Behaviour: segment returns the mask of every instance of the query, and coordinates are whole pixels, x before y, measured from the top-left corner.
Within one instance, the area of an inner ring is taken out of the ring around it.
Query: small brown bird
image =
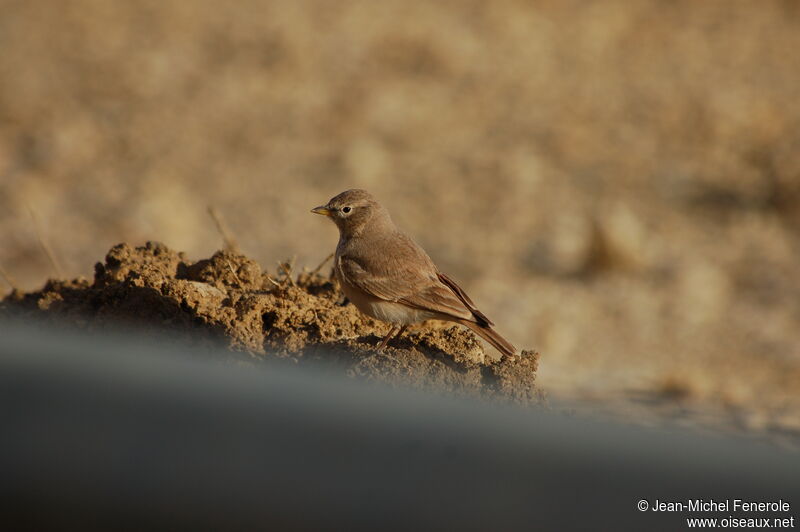
[[[379,346],[379,351],[384,348],[398,329],[397,336],[401,335],[408,325],[430,319],[450,321],[466,326],[483,338],[504,355],[511,356],[516,355],[516,349],[492,328],[493,324],[474,304],[464,291],[449,277],[440,272],[423,249],[395,226],[387,210],[364,190],[352,189],[335,196],[325,205],[314,208],[311,212],[329,216],[339,228],[340,236],[335,255],[334,271],[346,296],[361,312],[376,319],[391,323],[393,327]]]

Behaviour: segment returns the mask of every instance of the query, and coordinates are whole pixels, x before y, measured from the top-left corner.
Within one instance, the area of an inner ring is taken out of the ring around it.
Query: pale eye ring
[[[342,208],[342,212],[346,214],[351,212],[351,207],[347,206]]]

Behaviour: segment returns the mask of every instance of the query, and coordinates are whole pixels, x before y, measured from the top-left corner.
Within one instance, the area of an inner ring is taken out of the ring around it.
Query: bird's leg
[[[399,338],[404,332],[407,329],[408,325],[406,324],[407,325],[403,325],[394,337],[395,338]]]
[[[394,325],[378,348],[378,351],[382,351],[386,346],[391,339],[400,337],[409,325],[403,325],[396,333]]]
[[[396,330],[396,327],[393,325],[388,334],[386,335],[381,343],[377,349],[378,351],[382,351],[386,346],[391,338],[393,337]]]

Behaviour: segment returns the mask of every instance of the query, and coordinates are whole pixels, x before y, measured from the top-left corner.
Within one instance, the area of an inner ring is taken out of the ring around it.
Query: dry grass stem
[[[29,206],[28,209],[34,225],[34,227],[40,247],[50,263],[56,278],[60,279],[64,279],[63,271],[58,262],[52,249],[44,237],[37,217],[33,208]]]
[[[239,286],[239,288],[243,288],[245,286],[244,285],[236,272],[230,262],[226,260],[226,263],[228,267],[233,275],[236,281]]]
[[[335,255],[335,253],[331,253],[316,267],[310,272],[310,275],[313,276],[317,274]]]
[[[293,257],[291,260],[284,263],[279,262],[278,265],[279,270],[284,274],[289,283],[293,286],[297,286],[292,276],[293,267],[296,257]]]
[[[218,210],[210,204],[207,209],[210,216],[214,222],[217,230],[222,238],[224,249],[233,252],[240,253],[240,249],[238,243],[229,230],[222,218]]]
[[[0,267],[0,277],[10,286],[13,291],[19,291],[19,288],[16,282],[1,265]]]

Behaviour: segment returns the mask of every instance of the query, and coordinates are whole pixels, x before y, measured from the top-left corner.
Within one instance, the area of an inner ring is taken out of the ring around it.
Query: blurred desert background
[[[93,267],[114,243],[158,240],[195,258],[207,257],[222,244],[206,208],[215,206],[244,251],[268,270],[284,259],[313,268],[334,250],[336,227],[308,211],[345,188],[367,188],[388,207],[396,221],[426,248],[441,269],[455,278],[515,345],[540,350],[539,383],[556,403],[648,423],[674,423],[800,439],[800,43],[800,3],[789,1],[446,2],[388,1],[184,1],[0,0],[0,265],[11,282],[0,281],[0,294],[40,287],[48,277],[91,276]],[[57,273],[40,248],[40,238],[49,245],[61,271]]]

